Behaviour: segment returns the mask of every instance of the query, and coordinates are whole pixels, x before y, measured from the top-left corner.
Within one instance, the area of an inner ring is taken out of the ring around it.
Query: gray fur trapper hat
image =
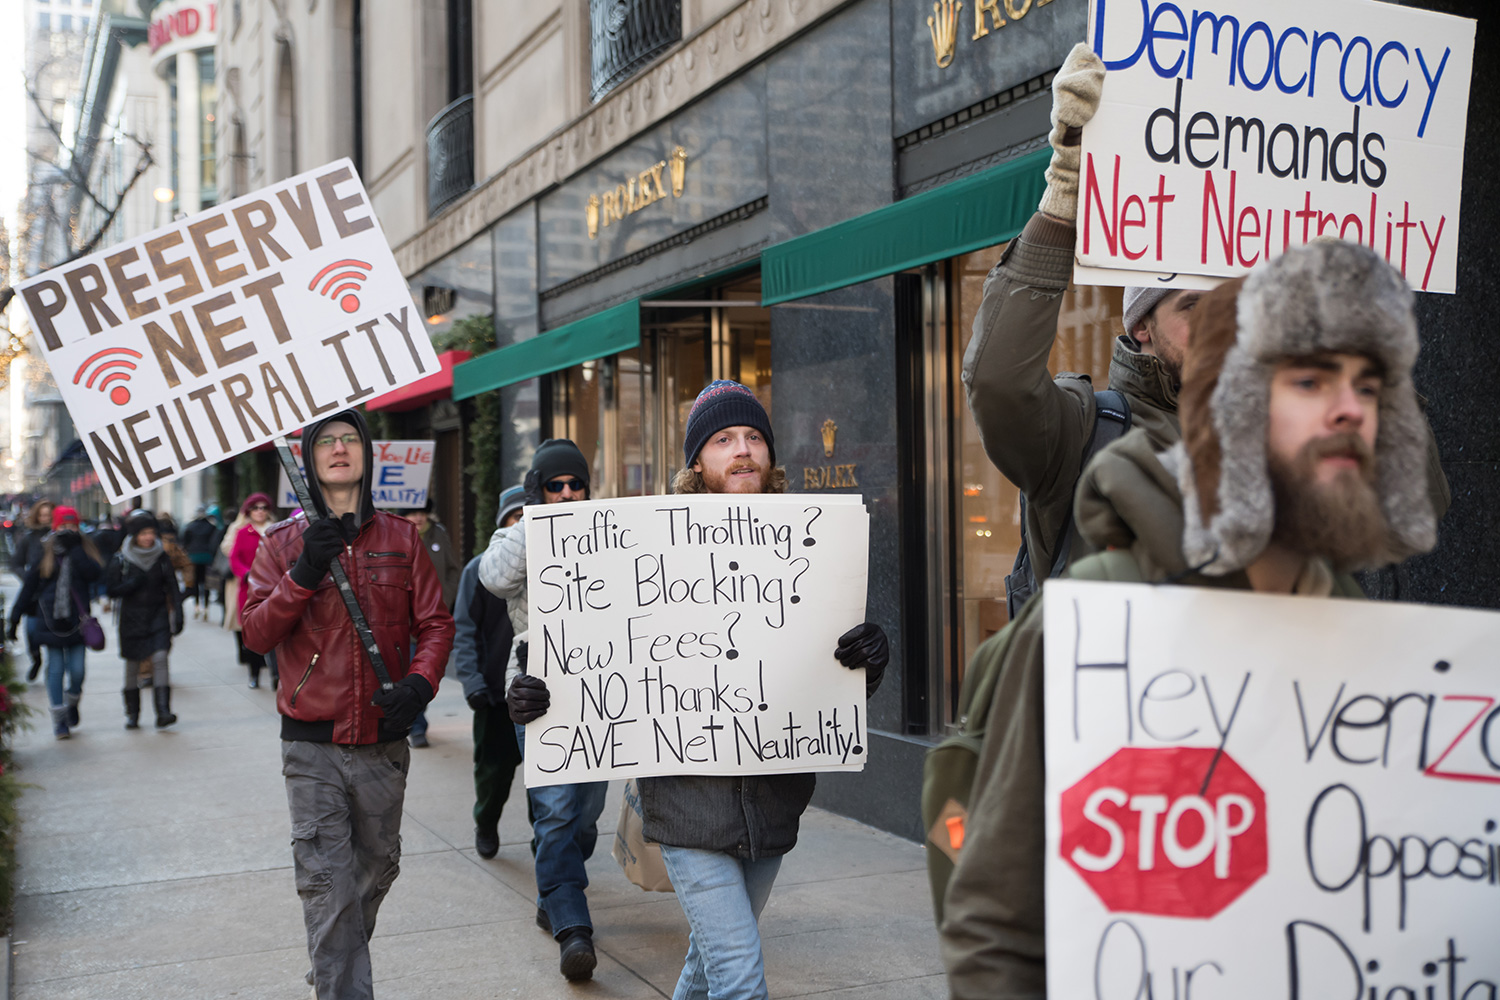
[[[1328,353],[1358,354],[1376,360],[1384,369],[1375,448],[1377,495],[1389,529],[1384,552],[1373,554],[1366,568],[1392,563],[1434,547],[1437,532],[1425,475],[1427,435],[1410,374],[1419,350],[1412,292],[1400,274],[1369,247],[1342,241],[1322,240],[1291,250],[1203,296],[1195,310],[1179,400],[1183,438],[1177,476],[1184,500],[1184,555],[1188,563],[1211,575],[1224,575],[1250,565],[1270,543],[1276,512],[1266,457],[1271,381],[1279,361]]]

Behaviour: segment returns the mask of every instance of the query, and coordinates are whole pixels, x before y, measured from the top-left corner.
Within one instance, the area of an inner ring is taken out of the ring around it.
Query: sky
[[[16,207],[25,192],[25,146],[26,142],[24,104],[23,0],[0,0],[0,217],[4,218],[8,230],[14,236]]]

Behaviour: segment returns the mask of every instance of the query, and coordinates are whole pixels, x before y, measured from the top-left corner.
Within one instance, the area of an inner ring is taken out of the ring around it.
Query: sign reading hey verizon
[[[438,362],[368,199],[348,160],[340,160],[45,273],[18,287],[30,324],[110,502],[117,503],[302,427],[313,418],[395,389],[438,369]]]
[[[859,496],[719,495],[660,496],[527,507],[525,514],[530,625],[528,672],[547,681],[551,700],[549,711],[526,727],[525,781],[530,786],[652,775],[770,773],[862,769],[869,742],[863,671],[849,671],[833,655],[839,636],[864,620],[870,520]]]
[[[1045,588],[1046,921],[1048,995],[1055,997],[1279,997],[1291,1000],[1475,1000],[1500,996],[1500,959],[1492,934],[1500,919],[1500,827],[1500,614],[1490,611],[1077,581],[1050,581]]]
[[[1369,245],[1398,267],[1414,289],[1454,293],[1464,144],[1475,31],[1474,21],[1370,0],[1209,0],[1188,6],[1165,0],[1091,0],[1089,42],[1108,68],[1099,112],[1084,130],[1078,209],[1078,260],[1084,265],[1122,270],[1231,276],[1321,235]]]

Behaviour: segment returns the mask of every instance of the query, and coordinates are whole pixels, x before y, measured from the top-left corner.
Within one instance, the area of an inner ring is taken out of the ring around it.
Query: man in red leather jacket
[[[308,426],[302,435],[312,509],[270,528],[257,552],[241,615],[245,645],[262,653],[275,649],[283,681],[276,696],[281,719],[283,769],[290,808],[296,886],[303,903],[312,969],[308,975],[318,997],[360,1000],[374,997],[368,943],[382,901],[399,872],[399,835],[409,757],[406,737],[414,718],[434,696],[451,648],[455,625],[442,597],[441,586],[414,526],[402,517],[374,510],[369,473],[374,467],[370,436],[362,414],[348,409]],[[328,570],[336,558],[341,562],[371,628],[395,687],[383,692]]]

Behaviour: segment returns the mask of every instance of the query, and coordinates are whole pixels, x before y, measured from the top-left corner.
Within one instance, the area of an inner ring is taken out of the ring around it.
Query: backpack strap
[[[1092,436],[1083,456],[1079,471],[1080,478],[1091,459],[1108,445],[1123,436],[1131,427],[1131,414],[1128,401],[1121,391],[1110,389],[1095,391],[1096,410]],[[1049,577],[1060,577],[1067,564],[1071,548],[1078,533],[1070,497],[1064,528],[1054,549],[1055,554]]]

